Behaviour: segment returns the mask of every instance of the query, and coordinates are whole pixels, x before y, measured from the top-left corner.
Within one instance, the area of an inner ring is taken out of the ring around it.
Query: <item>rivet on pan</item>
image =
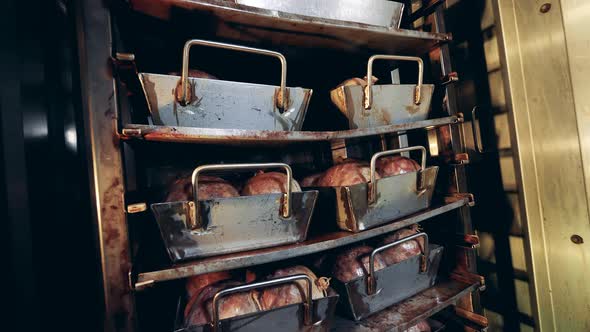
[[[551,4],[549,3],[544,3],[540,8],[540,12],[542,13],[546,13],[550,11],[551,7]]]
[[[575,234],[570,237],[570,238],[572,242],[576,244],[580,244],[584,243],[584,241],[582,237],[576,234]]]

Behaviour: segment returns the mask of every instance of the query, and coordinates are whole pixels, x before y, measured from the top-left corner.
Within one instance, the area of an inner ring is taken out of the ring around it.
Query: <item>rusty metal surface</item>
[[[327,19],[346,22],[353,22],[390,28],[399,28],[403,11],[404,5],[401,3],[382,0],[369,0],[360,2],[355,0],[300,0],[296,1],[288,0],[236,0],[236,3],[253,7],[270,10],[274,10],[291,14],[313,17],[319,19]]]
[[[281,215],[281,202],[284,195],[279,193],[273,194],[210,199],[199,201],[203,228],[192,230],[188,222],[190,218],[190,202],[176,202],[152,204],[152,208],[160,229],[161,234],[170,257],[175,262],[200,257],[219,255],[246,250],[251,250],[302,241],[306,239],[307,232],[317,196],[317,191],[306,191],[304,192],[293,192],[290,197],[293,212],[286,218]]]
[[[207,273],[257,265],[310,254],[337,247],[361,241],[394,231],[461,207],[468,203],[467,198],[459,198],[455,201],[442,206],[436,206],[388,224],[358,233],[353,233],[342,231],[311,238],[301,243],[249,251],[201,259],[160,270],[140,273],[137,278],[138,283],[153,281],[158,282],[183,278]]]
[[[430,108],[431,99],[434,89],[434,85],[428,84],[423,84],[421,92],[422,96],[420,105],[414,105],[414,100],[416,85],[377,85],[372,87],[373,95],[373,104],[370,110],[364,110],[365,91],[363,87],[359,85],[342,86],[331,92],[344,96],[345,115],[349,120],[349,124],[351,128],[368,128],[393,124],[399,124],[417,121],[422,121],[427,119]]]
[[[93,217],[96,224],[99,241],[105,306],[105,331],[133,331],[135,327],[134,299],[130,290],[128,275],[131,269],[128,232],[126,220],[124,198],[123,169],[119,138],[117,134],[117,105],[113,78],[110,74],[109,59],[111,55],[111,25],[109,11],[101,1],[82,1],[80,5],[77,20],[78,51],[79,57],[83,115],[86,134],[85,142],[88,159],[92,162],[89,166]]]
[[[257,145],[262,144],[268,145],[324,141],[331,141],[392,133],[431,127],[435,127],[462,122],[462,118],[455,116],[441,118],[402,124],[382,126],[371,128],[336,131],[280,131],[258,130],[219,129],[164,126],[156,126],[132,124],[126,125],[122,133],[122,139],[139,139],[151,141],[168,142],[222,144],[236,145],[251,144]]]
[[[337,316],[331,328],[331,332],[381,332],[385,331],[400,332],[431,316],[452,305],[454,305],[463,297],[472,293],[478,287],[477,283],[470,284],[452,280],[445,280],[438,282],[432,287],[361,321],[357,322]]]
[[[190,94],[195,97],[192,102],[183,107],[176,99],[176,88],[180,77],[169,75],[139,73],[150,108],[153,123],[157,125],[205,128],[265,130],[300,130],[302,125],[312,92],[308,89],[298,88],[286,88],[289,97],[287,110],[280,112],[275,101],[276,86],[208,79],[202,78],[189,78]]]
[[[412,172],[376,180],[377,199],[374,204],[368,204],[369,188],[367,182],[351,186],[334,188],[335,194],[335,201],[330,203],[336,208],[336,222],[341,229],[355,232],[359,232],[382,224],[394,219],[402,217],[429,207],[431,202],[437,175],[438,167],[434,166],[425,169],[421,172]],[[419,176],[422,176],[424,193],[420,194],[417,185]],[[324,195],[319,197],[328,197]]]
[[[329,326],[333,318],[336,306],[339,296],[333,292],[329,292],[328,296],[320,299],[313,300],[312,309],[312,321],[314,324],[310,326],[305,326],[303,320],[305,307],[301,304],[294,304],[280,308],[260,312],[227,319],[220,320],[220,331],[258,332],[265,331],[321,332],[329,332]],[[202,326],[180,327],[175,332],[207,332],[212,331],[211,325],[206,325]],[[182,319],[177,319],[177,321],[182,321]]]
[[[433,244],[429,244],[430,249],[428,257],[428,268],[425,273],[421,273],[421,256],[415,256],[408,259],[375,272],[376,286],[376,294],[368,294],[367,277],[362,277],[343,284],[337,280],[333,280],[331,285],[341,296],[340,300],[342,311],[348,316],[357,321],[363,319],[392,305],[416,294],[434,285],[443,251],[443,247]]]
[[[326,19],[320,19],[241,5],[231,1],[217,0],[172,0],[155,3],[151,0],[131,0],[132,8],[146,14],[165,19],[170,19],[174,11],[184,10],[189,11],[196,11],[210,15],[218,20],[212,31],[217,37],[250,42],[285,44],[308,47],[318,47],[333,48],[343,50],[356,50],[363,47],[381,50],[397,54],[415,54],[426,52],[436,44],[451,40],[451,36],[447,34],[431,33],[413,30],[391,29],[359,23],[345,22]]]

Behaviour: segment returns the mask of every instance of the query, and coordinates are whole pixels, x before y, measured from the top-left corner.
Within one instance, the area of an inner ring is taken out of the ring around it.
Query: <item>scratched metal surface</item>
[[[382,332],[387,331],[396,332],[400,332],[431,316],[452,305],[455,305],[461,298],[477,289],[480,283],[465,283],[453,280],[445,280],[438,282],[432,287],[422,292],[399,303],[385,309],[378,313],[358,322],[338,316],[335,318],[330,331],[335,332]]]
[[[288,109],[280,112],[277,106],[276,97],[280,87],[268,85],[217,80],[190,77],[191,95],[195,96],[193,101],[185,106],[180,105],[176,98],[176,91],[180,78],[179,76],[142,73],[139,74],[148,102],[153,123],[157,125],[205,128],[267,130],[274,130],[287,131],[301,129],[312,93],[311,89],[297,88],[287,88],[288,101]]]
[[[394,219],[402,217],[429,207],[431,202],[437,175],[438,167],[428,167],[423,171],[424,185],[426,192],[421,195],[417,194],[418,171],[380,179],[376,181],[377,189],[377,201],[373,204],[368,204],[368,187],[366,183],[358,184],[354,186],[335,188],[336,196],[335,206],[337,213],[336,219],[338,225],[341,229],[356,232],[372,228]]]
[[[420,274],[421,259],[420,255],[412,257],[397,264],[392,265],[375,272],[377,293],[371,295],[367,294],[367,281],[366,277],[361,277],[346,283],[342,283],[337,280],[332,280],[332,286],[341,295],[340,302],[340,312],[351,318],[357,320],[361,320],[390,306],[416,294],[434,285],[443,251],[443,247],[431,243],[428,260],[428,270]]]
[[[189,229],[186,222],[189,215],[188,202],[157,203],[151,206],[160,229],[161,234],[170,257],[175,262],[193,258],[220,255],[239,251],[256,249],[302,241],[306,238],[307,232],[317,196],[317,191],[292,192],[291,197],[292,215],[288,218],[282,217],[280,211],[283,194],[273,194],[211,199],[200,201],[204,229],[194,230]]]
[[[385,85],[376,85],[372,87],[373,95],[373,102],[371,110],[364,110],[364,100],[365,98],[364,87],[358,85],[352,86],[345,86],[339,87],[341,93],[345,98],[345,114],[349,121],[350,128],[367,128],[395,124],[399,124],[425,120],[428,118],[432,96],[434,89],[434,85],[430,84],[426,84],[422,85],[421,94],[421,102],[418,106],[414,104],[414,92],[417,85],[396,85],[389,84]]]

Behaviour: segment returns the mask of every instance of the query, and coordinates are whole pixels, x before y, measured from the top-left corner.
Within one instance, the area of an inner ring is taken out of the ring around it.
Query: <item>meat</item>
[[[189,77],[197,78],[214,79],[218,79],[218,78],[206,72],[200,70],[194,69],[189,69],[188,73]],[[181,76],[181,72],[170,72],[169,75],[180,76]]]
[[[405,330],[404,332],[431,332],[431,328],[427,321],[426,320],[422,320],[415,325]]]
[[[229,183],[221,178],[201,175],[198,180],[198,190],[199,200],[214,198],[220,198],[235,197],[239,196],[237,189]],[[192,181],[191,177],[185,177],[175,180],[169,187],[169,191],[166,200],[167,202],[182,201],[187,201],[194,200],[193,194]]]
[[[307,291],[307,283],[303,280],[299,280],[291,284],[288,284],[265,288],[260,293],[259,300],[260,306],[262,310],[268,310],[292,304],[304,302]],[[326,296],[329,285],[329,279],[325,278],[319,278],[310,270],[304,266],[295,266],[277,270],[267,278],[271,279],[299,274],[306,274],[313,280],[312,289],[312,299],[318,299]]]
[[[242,189],[242,195],[257,195],[273,193],[286,193],[287,189],[287,175],[279,172],[263,172],[261,171],[247,181]],[[291,187],[292,192],[300,192],[301,188],[297,182],[293,179]]]
[[[223,289],[240,285],[240,283],[233,281],[223,281],[204,288],[190,300],[185,309],[185,326],[195,326],[207,324],[213,320],[212,311],[212,301],[215,294]],[[253,297],[252,292],[241,292],[222,297],[219,303],[219,319],[224,319],[256,312],[261,310]]]
[[[376,169],[381,177],[385,177],[408,173],[417,171],[421,168],[419,164],[412,159],[401,156],[391,156],[389,157],[384,157],[377,160],[376,165]]]
[[[370,254],[374,248],[367,246],[357,246],[344,251],[337,256],[333,267],[332,274],[333,276],[342,282],[348,282],[367,275],[369,270]],[[386,265],[380,253],[376,253],[374,263],[376,271],[385,268]]]
[[[318,181],[318,186],[327,187],[351,186],[357,184],[370,182],[370,168],[368,164],[357,160],[347,160],[342,163],[329,168]],[[381,177],[376,174],[376,178],[378,179]]]
[[[201,275],[189,278],[186,283],[186,288],[187,294],[189,299],[200,292],[203,288],[209,285],[214,284],[220,281],[232,279],[232,274],[228,271],[222,271],[220,272],[214,272]]]
[[[300,185],[303,187],[310,187],[317,186],[320,179],[324,174],[325,173],[318,173],[307,176],[300,181]]]
[[[364,87],[367,85],[367,78],[366,75],[363,79],[355,77],[355,78],[348,79],[339,84],[339,85],[330,92],[330,96],[333,103],[342,113],[346,114],[345,96],[343,90],[339,87],[345,86],[349,86],[358,85]],[[377,77],[372,76],[372,84],[378,81]]]
[[[424,238],[420,236],[420,238],[405,242],[396,246],[385,250],[381,252],[384,262],[389,266],[400,262],[415,256],[420,255],[423,251],[424,245]],[[415,234],[419,232],[418,225],[415,224],[409,227],[399,230],[392,234],[387,236],[383,239],[381,244],[383,245],[397,241],[401,239]]]

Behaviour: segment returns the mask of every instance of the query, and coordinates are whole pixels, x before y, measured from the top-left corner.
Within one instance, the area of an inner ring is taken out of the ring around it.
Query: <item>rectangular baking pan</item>
[[[444,247],[428,243],[428,236],[424,233],[419,233],[375,249],[371,252],[370,271],[366,276],[344,283],[334,278],[331,284],[341,297],[340,308],[343,313],[357,321],[369,316],[418,293],[434,285]],[[421,255],[412,257],[408,259],[380,270],[374,271],[373,256],[381,251],[398,245],[404,242],[412,240],[419,237],[425,237],[425,252]]]
[[[311,217],[317,197],[317,191],[291,192],[292,171],[288,165],[279,163],[267,163],[265,164],[240,164],[210,165],[197,167],[193,173],[193,189],[195,200],[152,204],[151,208],[158,224],[165,245],[170,257],[174,262],[193,258],[204,257],[256,249],[302,241],[306,239]],[[282,193],[198,200],[198,174],[207,171],[216,171],[246,169],[261,169],[264,168],[282,168],[286,170],[288,179],[287,193]]]

